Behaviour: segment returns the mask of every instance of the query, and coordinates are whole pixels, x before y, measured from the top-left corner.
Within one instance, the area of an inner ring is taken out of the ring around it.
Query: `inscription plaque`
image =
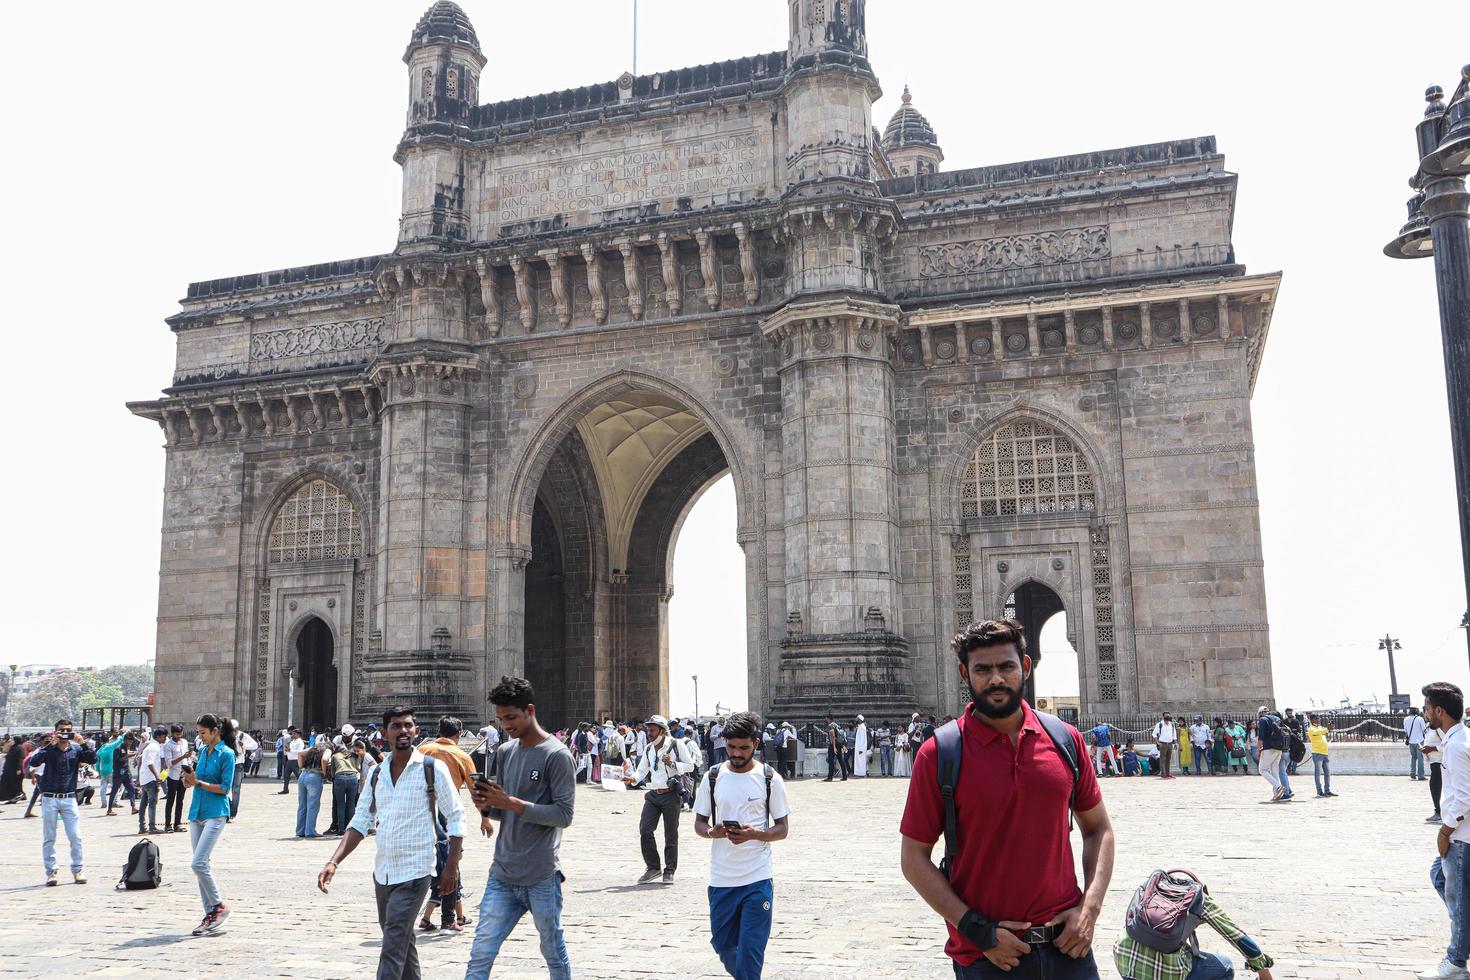
[[[690,198],[696,206],[722,202],[737,194],[763,187],[767,179],[762,165],[765,153],[753,130],[700,138],[668,141],[660,145],[605,152],[549,151],[533,164],[507,167],[496,174],[496,186],[489,202],[499,225],[524,222],[559,214],[593,215],[606,211]],[[573,221],[581,225],[590,219]]]

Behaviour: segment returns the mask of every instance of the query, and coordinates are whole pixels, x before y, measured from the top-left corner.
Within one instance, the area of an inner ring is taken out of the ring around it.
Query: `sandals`
[[[434,932],[440,929],[438,925],[426,919],[421,919],[417,926],[421,931],[428,932]]]
[[[471,919],[460,913],[456,913],[456,923],[462,927],[470,924]]]

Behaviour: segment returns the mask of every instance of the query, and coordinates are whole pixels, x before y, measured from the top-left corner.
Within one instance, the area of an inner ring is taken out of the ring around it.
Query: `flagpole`
[[[638,0],[633,0],[633,44],[632,73],[635,78],[637,77],[637,44],[638,28],[637,24],[638,20]]]

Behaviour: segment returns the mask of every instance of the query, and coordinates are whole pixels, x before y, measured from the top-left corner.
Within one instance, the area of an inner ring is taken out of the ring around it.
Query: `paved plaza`
[[[1277,977],[1402,976],[1436,962],[1443,951],[1447,917],[1426,881],[1433,842],[1426,785],[1395,777],[1343,777],[1335,800],[1314,800],[1308,773],[1293,804],[1260,804],[1268,789],[1259,777],[1108,780],[1103,787],[1118,835],[1118,863],[1096,943],[1104,976],[1114,976],[1109,952],[1133,888],[1154,867],[1190,867],[1278,962]],[[369,977],[373,972],[379,944],[370,879],[374,844],[366,842],[340,872],[329,896],[315,890],[315,876],[336,842],[292,840],[296,798],[274,795],[280,785],[259,779],[245,786],[241,818],[229,827],[215,853],[216,876],[234,913],[224,934],[196,939],[188,934],[202,915],[189,863],[187,835],[163,835],[164,886],[148,893],[112,891],[137,826],[125,811],[110,820],[91,808],[83,820],[90,884],[42,888],[39,819],[22,820],[17,805],[0,810],[0,977]],[[791,786],[792,834],[777,850],[776,922],[768,953],[767,978],[934,978],[948,976],[939,922],[908,888],[898,869],[898,824],[908,780],[870,779],[828,784],[806,779]],[[564,839],[566,937],[577,977],[699,978],[724,976],[708,944],[705,894],[709,844],[693,835],[691,817],[682,820],[680,872],[673,886],[631,884],[641,871],[636,832],[641,796],[580,788],[575,822]],[[469,930],[461,936],[420,936],[426,978],[461,977],[470,944]],[[545,977],[528,917],[506,945],[496,977]],[[469,840],[463,864],[472,918],[491,855],[489,841]],[[1228,951],[1212,932],[1201,930],[1204,948]]]

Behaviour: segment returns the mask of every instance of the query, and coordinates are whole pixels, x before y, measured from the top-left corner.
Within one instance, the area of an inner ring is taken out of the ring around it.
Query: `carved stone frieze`
[[[382,340],[383,318],[374,317],[305,326],[259,333],[251,338],[250,355],[251,361],[266,361],[281,358],[373,348],[380,346]]]
[[[921,278],[937,278],[1087,261],[1109,257],[1111,249],[1107,226],[1092,226],[1063,230],[923,246],[919,250]]]

